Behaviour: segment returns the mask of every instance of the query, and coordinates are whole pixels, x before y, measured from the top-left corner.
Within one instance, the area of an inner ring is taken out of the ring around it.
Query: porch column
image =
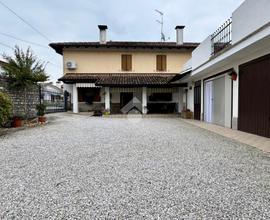
[[[147,89],[148,88],[144,87],[142,89],[142,112],[143,114],[147,114]]]
[[[105,87],[105,110],[111,111],[110,110],[110,91],[109,87]]]
[[[73,90],[72,94],[73,104],[73,113],[77,113],[79,112],[78,109],[78,90],[75,83],[74,85],[73,83]]]

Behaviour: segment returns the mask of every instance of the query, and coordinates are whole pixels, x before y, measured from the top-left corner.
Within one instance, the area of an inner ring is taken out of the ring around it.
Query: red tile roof
[[[153,74],[155,73],[68,73],[59,79],[59,81],[62,81],[66,83],[85,82],[90,82],[94,83],[98,86],[152,86],[177,85],[175,84],[170,84],[170,80],[176,75],[176,73],[172,74],[159,73]]]

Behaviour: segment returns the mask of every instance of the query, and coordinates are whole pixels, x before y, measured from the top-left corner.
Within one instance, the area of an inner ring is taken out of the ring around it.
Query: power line
[[[8,48],[13,49],[12,47],[6,44],[0,42],[0,45],[4,46]]]
[[[26,40],[13,36],[12,35],[0,32],[0,34],[7,37],[12,38],[16,40],[17,40],[27,43],[38,46],[44,48],[49,49],[47,46],[39,44],[40,43],[37,43]]]
[[[5,4],[1,1],[0,0],[0,4],[7,9],[22,21],[26,24],[32,29],[36,32],[41,36],[47,40],[47,41],[51,42],[51,41],[46,35],[41,32],[27,21],[19,15],[13,10],[10,8]]]

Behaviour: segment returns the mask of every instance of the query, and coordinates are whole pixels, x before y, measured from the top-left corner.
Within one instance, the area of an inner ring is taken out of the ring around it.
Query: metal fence
[[[58,92],[47,90],[44,88],[40,87],[39,89],[40,103],[45,104],[46,106],[46,113],[50,113],[61,112],[67,111],[69,109],[70,97],[69,93],[65,92]]]
[[[211,37],[212,45],[212,55],[214,55],[221,51],[230,45],[231,45],[232,41],[232,18],[230,18],[219,28],[214,32]]]

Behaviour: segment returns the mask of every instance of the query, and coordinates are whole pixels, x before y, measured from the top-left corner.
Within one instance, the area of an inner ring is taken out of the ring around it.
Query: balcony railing
[[[232,19],[230,18],[218,29],[211,35],[212,51],[212,55],[214,55],[221,51],[230,45],[231,45],[232,41]]]

